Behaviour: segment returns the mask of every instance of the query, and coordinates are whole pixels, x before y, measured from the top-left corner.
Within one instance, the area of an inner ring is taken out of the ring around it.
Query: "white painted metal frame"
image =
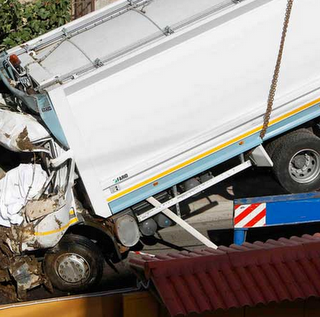
[[[218,249],[217,245],[216,245],[186,222],[169,209],[164,209],[162,212],[168,217],[172,220],[178,224],[184,229],[201,242],[208,247],[215,249]],[[157,208],[161,206],[162,204],[157,200],[153,197],[151,197],[147,199],[148,202]]]
[[[139,223],[161,212],[163,212],[174,205],[210,187],[232,176],[252,166],[252,162],[248,160],[225,172],[187,191],[161,204],[159,202],[156,206],[148,200],[152,199],[150,200],[153,202],[154,197],[150,197],[147,201],[156,207],[142,214],[137,216]]]
[[[177,204],[182,201],[222,181],[252,166],[252,162],[248,160],[225,172],[185,192],[164,203],[161,203],[153,197],[148,198],[147,200],[154,208],[138,216],[137,216],[139,223],[161,212],[176,223],[178,224],[195,238],[208,247],[215,249],[218,247],[206,237],[173,212],[168,208]]]
[[[271,159],[266,151],[263,146],[264,145],[260,145],[257,147],[252,151],[250,156],[253,161],[255,164],[256,165],[260,167],[273,167],[273,163]]]

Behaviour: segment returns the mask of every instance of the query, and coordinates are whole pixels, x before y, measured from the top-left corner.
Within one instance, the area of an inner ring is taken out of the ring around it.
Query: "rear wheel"
[[[102,275],[103,267],[103,259],[99,249],[97,247],[93,242],[85,237],[78,235],[71,234],[64,237],[54,249],[49,251],[45,256],[44,263],[44,269],[46,274],[52,283],[54,287],[63,291],[74,291],[72,292],[84,291],[99,283]]]
[[[287,191],[292,193],[305,192],[316,190],[320,188],[320,139],[308,131],[304,130],[298,130],[286,135],[275,141],[274,147],[272,149],[272,158],[274,165],[273,169],[275,174],[280,183]]]

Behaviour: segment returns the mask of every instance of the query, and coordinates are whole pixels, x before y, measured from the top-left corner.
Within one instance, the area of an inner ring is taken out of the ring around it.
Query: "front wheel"
[[[85,291],[97,284],[101,279],[103,268],[103,260],[100,251],[92,241],[80,235],[71,234],[64,237],[54,249],[47,252],[44,261],[44,270],[54,287],[63,291],[74,292]]]
[[[274,165],[273,169],[276,176],[280,183],[288,192],[292,193],[307,192],[316,190],[320,188],[320,139],[308,131],[302,130],[298,130],[282,137],[276,144],[272,157]]]

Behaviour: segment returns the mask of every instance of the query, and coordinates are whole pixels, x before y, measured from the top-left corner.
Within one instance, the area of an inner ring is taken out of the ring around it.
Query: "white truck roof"
[[[22,66],[27,66],[34,79],[43,87],[47,87],[56,82],[63,82],[77,77],[82,74],[93,70],[100,66],[109,62],[149,43],[163,38],[167,35],[191,23],[234,4],[233,0],[138,0],[134,1],[122,0],[46,34],[19,47],[12,49],[8,54],[17,54],[22,61]]]

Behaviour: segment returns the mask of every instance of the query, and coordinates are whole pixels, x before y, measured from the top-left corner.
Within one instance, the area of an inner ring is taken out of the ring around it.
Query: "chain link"
[[[262,139],[263,139],[266,133],[268,127],[273,106],[279,77],[282,59],[284,48],[286,37],[293,5],[294,0],[288,0],[286,10],[281,39],[278,55],[276,64],[270,89],[268,97],[267,108],[264,116],[264,120],[262,129],[260,133],[261,140]]]

